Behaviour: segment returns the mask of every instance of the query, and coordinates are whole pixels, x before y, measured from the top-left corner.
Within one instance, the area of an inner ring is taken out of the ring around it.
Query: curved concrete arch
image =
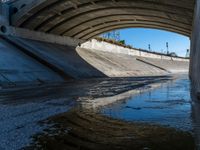
[[[53,26],[47,31],[48,33],[61,34],[67,29],[65,28],[71,28],[75,26],[81,22],[86,22],[87,20],[89,21],[98,17],[105,16],[105,14],[110,15],[121,14],[125,12],[131,13],[140,14],[148,16],[155,16],[157,15],[162,17],[162,15],[164,16],[163,18],[168,16],[165,13],[161,14],[163,13],[158,14],[158,12],[153,10],[149,10],[145,12],[145,10],[137,9],[131,8],[133,7],[129,7],[127,8],[120,8],[114,9],[116,8],[110,8],[102,9],[97,11],[97,10],[91,12],[87,12],[87,14],[81,14],[77,16],[74,18],[68,19],[70,20],[65,20]],[[181,18],[180,20],[184,22],[185,24],[189,24],[192,20],[188,20],[183,17],[185,16],[180,16],[174,15],[174,18]],[[169,16],[168,18],[170,18]]]
[[[19,10],[17,13],[13,14],[11,18],[11,24],[12,24],[19,27],[22,23],[29,19],[32,16],[37,13],[38,10],[41,10],[46,6],[52,3],[54,3],[52,2],[57,0],[48,0],[50,1],[44,0],[32,0],[28,1],[30,3],[26,4],[27,2],[27,1],[28,0],[21,0],[17,1],[18,2],[12,4],[11,6],[14,8],[18,8]],[[25,4],[27,5],[24,8],[20,9],[19,8],[19,5],[23,5],[21,4]]]
[[[187,33],[190,26],[191,25],[180,23],[174,20],[170,20],[163,18],[155,16],[148,16],[140,17],[143,15],[129,14],[123,14],[121,15],[114,15],[98,17],[90,21],[83,22],[69,29],[65,29],[67,30],[60,34],[63,35],[67,35],[73,37],[92,31],[98,30],[98,28],[106,25],[107,27],[108,23],[114,23],[118,22],[127,21],[134,23],[134,22],[137,23],[141,21],[155,22],[159,23],[163,25],[172,25],[176,24],[175,28],[185,30]],[[190,30],[189,32],[191,32]]]
[[[190,33],[190,31],[184,29],[179,27],[173,26],[173,24],[162,24],[155,22],[151,22],[143,20],[137,21],[133,23],[133,21],[131,20],[123,20],[119,21],[114,21],[107,23],[91,28],[88,28],[84,30],[86,31],[82,31],[76,35],[70,36],[76,38],[84,39],[85,36],[89,36],[89,35],[94,33],[97,32],[100,34],[105,33],[100,31],[105,30],[107,30],[107,28],[111,28],[120,25],[134,25],[131,27],[135,27],[136,26],[137,28],[144,27],[143,25],[146,25],[145,28],[148,24],[149,28],[154,28],[161,29],[169,31],[179,33],[177,34],[182,34],[188,36]]]
[[[54,33],[67,27],[65,26],[69,25],[69,21],[72,28],[73,25],[74,26],[72,23],[76,24],[81,21],[83,22],[86,20],[90,20],[97,17],[104,16],[105,16],[105,14],[109,15],[114,14],[131,13],[136,13],[145,14],[151,16],[151,15],[156,16],[156,15],[162,17],[169,18],[173,20],[173,18],[180,18],[180,22],[181,21],[185,23],[190,23],[192,20],[193,19],[189,20],[185,19],[185,15],[181,14],[175,14],[168,12],[160,12],[160,10],[150,9],[146,10],[145,8],[136,8],[129,6],[125,7],[111,8],[113,7],[97,9],[93,10],[78,14],[69,18],[59,20],[59,22],[58,22],[47,31],[50,32]]]
[[[67,5],[64,5],[65,3],[71,1],[69,0],[58,0],[60,1],[52,0],[47,0],[49,1],[41,0],[43,1],[39,0],[36,0],[32,2],[31,3],[29,6],[29,10],[31,8],[32,11],[36,10],[37,16],[42,10],[44,15],[44,10],[47,10],[48,14],[51,13],[48,11],[52,9],[54,10],[58,10],[63,13],[65,13],[62,9],[62,5],[61,5],[62,3],[65,7]],[[174,5],[174,1],[172,6],[172,2],[171,5],[170,2],[171,0],[168,2],[169,4],[165,3],[164,5],[162,3],[158,4],[160,5],[162,4],[163,6],[161,7],[165,6],[165,5],[169,5],[171,6],[169,7],[183,8],[183,10],[188,9],[191,7],[185,8],[180,5],[184,3],[180,3],[177,5],[178,6]],[[20,19],[18,18],[23,14],[24,14],[25,18],[28,12],[28,9],[24,9],[27,11],[22,10],[19,14],[13,16],[13,18],[17,18]],[[92,2],[98,2],[98,3],[101,2],[101,3],[107,0],[94,1],[88,0],[84,0],[84,4],[85,3],[91,2],[92,3],[90,4],[94,4]],[[150,4],[154,4],[154,5],[158,3],[159,2],[151,1],[150,2]],[[141,3],[141,2],[143,3],[145,2],[140,1],[136,2],[132,1],[130,1],[129,4],[134,2],[135,4],[137,2]],[[27,3],[27,1],[23,0],[21,0],[20,3]],[[109,0],[109,3],[107,4],[103,4],[101,5],[106,5],[111,4]],[[77,1],[76,1],[77,5],[81,3],[79,2],[77,4]],[[118,0],[119,5],[123,5],[119,3],[119,1]],[[44,6],[42,8],[40,5]],[[36,7],[39,6],[41,7],[38,8]],[[16,21],[17,19],[12,19]],[[146,2],[145,3],[149,3],[148,1]],[[82,4],[81,4],[80,7],[83,7],[81,6]],[[28,2],[30,3],[30,0]],[[81,2],[82,3],[83,3],[83,1]],[[18,5],[20,4],[15,4]],[[46,4],[46,8],[45,6]],[[14,7],[16,7],[15,5]],[[16,16],[20,16],[18,17]],[[27,17],[29,17],[28,15]],[[56,8],[57,7],[59,8]]]
[[[44,26],[42,25],[48,23],[46,22],[51,22],[52,24],[52,20],[54,23],[56,18],[57,19],[61,20],[63,19],[59,17],[66,13],[69,17],[71,13],[72,14],[76,14],[76,10],[77,11],[75,8],[78,3],[76,4],[72,2],[70,1],[72,0],[59,0],[59,1],[49,4],[51,5],[46,5],[43,9],[35,10],[36,12],[30,17],[20,24],[18,25],[21,27],[26,27],[30,29],[36,29],[40,27],[38,26]],[[78,5],[84,6],[87,5],[91,3],[91,0],[84,0],[84,2]],[[14,19],[17,16],[13,16]]]
[[[131,23],[138,27],[146,27],[162,29],[171,31],[190,36],[192,25],[194,5],[194,0],[178,0],[180,1],[172,0],[161,0],[157,1],[153,0],[139,0],[141,1],[135,0],[83,0],[36,0],[35,2],[33,1],[27,5],[20,11],[12,16],[12,23],[14,26],[23,27],[34,30],[39,31],[60,35],[64,35],[74,37],[89,37],[90,32],[100,32],[102,27],[112,25],[116,26],[118,24],[108,23],[117,20],[127,20]],[[18,2],[24,2],[24,0],[19,0]],[[125,23],[121,23],[121,25],[126,25]],[[15,4],[12,5],[14,8]]]
[[[71,28],[67,28],[65,25],[66,30],[62,33],[64,33],[71,30],[75,27],[89,23],[90,23],[90,26],[95,26],[96,23],[96,21],[97,23],[99,18],[102,22],[110,17],[111,18],[118,16],[117,20],[120,20],[119,16],[124,16],[126,15],[128,17],[132,16],[133,17],[138,19],[143,18],[150,18],[154,19],[151,21],[155,21],[155,19],[159,20],[160,21],[162,20],[166,22],[174,22],[174,24],[179,25],[187,26],[189,29],[191,25],[187,20],[187,22],[184,20],[178,20],[171,18],[171,19],[166,16],[163,16],[163,15],[151,12],[141,12],[143,13],[136,11],[138,10],[131,9],[128,12],[124,13],[116,9],[116,10],[111,13],[98,16],[97,17],[97,14],[95,18],[86,18],[89,20],[83,20],[83,22],[79,22],[78,24],[72,25],[71,24]],[[135,14],[135,17],[134,16]],[[94,23],[91,23],[92,22]]]
[[[187,36],[189,35],[187,34],[186,33],[181,31],[177,32],[178,31],[174,29],[164,28],[165,27],[149,24],[141,24],[143,25],[139,24],[140,25],[133,23],[129,23],[131,24],[124,23],[126,24],[121,24],[105,28],[104,28],[100,30],[98,30],[89,34],[82,36],[81,39],[88,40],[93,38],[103,33],[104,33],[114,30],[118,29],[133,28],[145,28],[158,29],[172,32],[180,34]]]
[[[70,13],[68,11],[66,12],[61,12],[62,15],[58,16],[60,17],[55,17],[55,16],[49,19],[50,20],[46,20],[42,23],[43,24],[38,26],[37,29],[42,26],[47,26],[49,27],[50,25],[53,26],[53,27],[45,31],[50,31],[63,24],[64,27],[67,23],[67,21],[70,21],[80,16],[80,17],[84,17],[83,15],[96,13],[96,12],[101,10],[104,11],[107,9],[116,8],[118,7],[114,6],[116,7],[110,7],[106,6],[106,4],[101,4],[103,5],[92,6],[94,5],[90,6],[81,7],[77,10],[75,10]],[[143,7],[143,10],[148,8],[150,11],[150,7],[153,11],[154,9],[151,8],[153,4],[152,4],[148,7],[144,7],[143,5],[137,6],[137,7],[133,5],[135,7],[131,7],[131,6],[130,2],[129,4],[125,6],[125,4],[123,7],[118,4],[119,7],[118,11],[124,7],[126,8],[129,7],[131,9],[135,10],[140,8],[141,10]],[[158,11],[161,12],[169,13],[173,13],[174,14],[176,10],[174,10],[171,12],[167,11],[167,8],[164,9],[162,7],[159,9],[157,9],[156,13],[159,14]],[[184,18],[186,11],[183,9],[180,13],[179,15],[182,15],[179,17]],[[159,6],[161,5],[157,5],[157,8],[161,7]],[[163,10],[160,10],[162,8]],[[177,15],[176,19],[178,17]],[[49,25],[46,24],[49,23]],[[106,3],[109,4],[108,2]],[[104,13],[103,11],[102,13]],[[179,13],[178,11],[177,13]],[[37,22],[39,22],[38,20]],[[54,27],[53,25],[54,23]],[[85,11],[86,10],[88,11]]]

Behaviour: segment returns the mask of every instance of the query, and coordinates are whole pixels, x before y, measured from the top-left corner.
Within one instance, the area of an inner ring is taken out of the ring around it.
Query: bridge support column
[[[0,24],[9,25],[9,6],[5,4],[1,3],[3,4],[0,4]]]
[[[200,100],[200,0],[196,0],[196,4],[194,16],[193,29],[192,35],[191,38],[191,52],[190,71],[190,77],[194,88],[192,89],[195,91],[193,91],[199,100]]]

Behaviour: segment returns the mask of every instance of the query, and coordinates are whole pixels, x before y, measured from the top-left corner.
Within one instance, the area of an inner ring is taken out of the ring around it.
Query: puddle
[[[162,84],[160,88],[134,96],[128,99],[114,103],[105,107],[101,108],[101,113],[107,116],[111,117],[115,119],[121,119],[126,121],[141,122],[164,125],[167,126],[174,127],[174,128],[192,132],[193,128],[192,121],[192,113],[190,93],[190,83],[187,75],[182,75],[179,79],[171,81],[167,83]]]

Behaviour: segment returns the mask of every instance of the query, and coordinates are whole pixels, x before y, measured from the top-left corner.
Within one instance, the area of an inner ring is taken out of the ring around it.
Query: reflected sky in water
[[[190,87],[190,83],[186,74],[177,79],[164,84],[160,87],[152,91],[147,92],[133,97],[127,100],[121,101],[105,107],[101,109],[101,113],[114,118],[121,119],[128,121],[134,121],[145,122],[164,125],[177,128],[182,130],[191,131],[193,130],[192,125],[191,109]]]

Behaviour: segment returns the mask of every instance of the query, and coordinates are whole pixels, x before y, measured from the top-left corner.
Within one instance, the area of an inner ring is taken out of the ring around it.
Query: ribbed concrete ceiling
[[[11,19],[12,21],[12,25],[20,27],[27,28],[33,30],[62,35],[83,39],[89,39],[107,31],[121,28],[138,27],[153,28],[166,30],[182,34],[190,37],[192,27],[194,6],[195,0],[19,0],[11,4],[13,8],[14,12]]]

